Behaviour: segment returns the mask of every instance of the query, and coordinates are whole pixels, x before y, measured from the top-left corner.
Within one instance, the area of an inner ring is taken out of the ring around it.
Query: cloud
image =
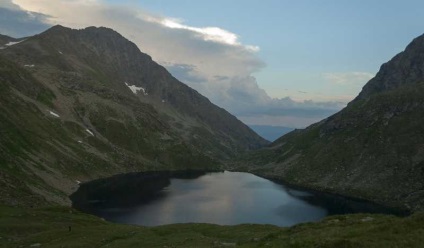
[[[23,11],[22,10],[19,6],[15,4],[11,1],[6,0],[4,1],[1,3],[0,2],[0,7],[3,8],[5,8],[11,10],[19,10]]]
[[[233,46],[241,46],[248,50],[253,51],[251,52],[256,52],[260,50],[258,46],[246,45],[242,45],[238,39],[239,39],[238,35],[226,30],[222,29],[218,27],[205,27],[201,28],[186,26],[188,25],[183,25],[181,20],[168,18],[156,20],[158,19],[148,18],[147,20],[159,23],[169,28],[174,29],[182,29],[192,31],[198,34],[206,41],[212,41]]]
[[[208,82],[207,81],[207,79],[201,75],[201,74],[196,71],[196,66],[194,65],[182,64],[173,64],[164,62],[162,64],[172,75],[178,79],[183,82],[202,83]]]
[[[371,73],[365,72],[339,72],[337,73],[323,73],[322,76],[328,81],[333,84],[340,85],[349,85],[353,86],[358,85],[362,86],[363,85],[368,81],[376,75]]]
[[[35,11],[51,16],[47,21],[51,24],[58,24],[75,28],[83,28],[87,26],[106,26],[114,29],[137,44],[143,52],[147,53],[160,63],[195,65],[197,69],[209,79],[216,75],[222,74],[231,76],[240,75],[247,75],[259,70],[265,65],[263,61],[259,59],[251,47],[240,42],[237,35],[223,29],[216,27],[199,28],[181,24],[169,17],[164,17],[152,14],[138,8],[132,8],[127,6],[111,5],[95,1],[82,1],[58,0],[54,1],[44,0],[33,1],[29,0],[15,0],[13,1],[26,10]]]
[[[214,102],[219,103],[236,116],[250,124],[256,124],[267,123],[271,125],[278,125],[294,127],[302,127],[327,117],[335,113],[347,105],[345,102],[336,101],[318,102],[309,100],[301,101],[295,101],[289,97],[281,98],[271,98],[263,89],[259,88],[255,78],[251,76],[226,78],[221,80],[221,76],[216,76],[218,80],[214,84],[197,82],[197,87],[199,91],[205,93]],[[266,117],[268,120],[261,120]]]
[[[323,119],[337,112],[346,106],[345,103],[336,101],[330,102],[317,102],[309,100],[305,101],[294,101],[289,97],[278,99],[269,99],[261,104],[254,104],[249,107],[242,108],[233,110],[241,120],[245,121],[246,123],[260,125],[277,125],[297,128],[301,128]]]
[[[39,13],[24,11],[17,6],[11,2],[5,1],[0,4],[0,34],[5,34],[17,38],[33,35],[42,31],[48,28],[49,26],[46,22],[48,16]]]
[[[244,120],[250,120],[259,119],[265,116],[274,116],[268,120],[279,120],[278,125],[294,126],[303,126],[307,119],[311,123],[317,119],[323,118],[344,106],[338,102],[321,103],[307,101],[297,102],[288,97],[280,99],[273,99],[259,86],[252,74],[261,70],[266,64],[256,55],[260,48],[254,45],[244,44],[239,35],[220,27],[197,27],[191,26],[176,18],[160,16],[134,6],[124,5],[113,5],[94,0],[13,0],[21,13],[31,13],[40,17],[33,22],[45,26],[59,24],[74,28],[83,28],[89,26],[104,26],[112,28],[138,45],[142,51],[152,56],[154,60],[163,65],[177,78],[206,96],[214,103],[228,110],[233,114]],[[2,0],[0,7],[13,6],[11,0]],[[14,27],[12,23],[0,23],[0,26]],[[290,120],[290,125],[282,123],[283,120]]]

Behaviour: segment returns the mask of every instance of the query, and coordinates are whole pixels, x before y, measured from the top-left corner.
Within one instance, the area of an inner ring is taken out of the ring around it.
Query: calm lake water
[[[223,225],[232,225],[246,223],[271,224],[281,226],[291,226],[299,223],[319,220],[329,215],[360,212],[379,213],[390,213],[390,210],[365,202],[351,200],[336,196],[299,191],[247,173],[231,172],[209,173],[187,173],[183,172],[171,174],[167,173],[152,172],[150,173],[135,173],[116,176],[111,178],[98,180],[81,185],[78,191],[71,196],[74,207],[82,211],[102,217],[112,222],[150,226],[178,223],[211,223]]]

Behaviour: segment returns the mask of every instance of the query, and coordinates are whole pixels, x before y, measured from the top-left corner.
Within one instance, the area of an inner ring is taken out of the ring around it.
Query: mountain
[[[280,137],[294,130],[294,128],[291,128],[279,126],[278,126],[258,125],[250,125],[248,126],[262,137],[269,141],[273,141],[272,142],[276,140]]]
[[[0,49],[4,49],[18,41],[20,40],[18,39],[16,39],[5,35],[1,35],[0,33]]]
[[[130,171],[189,169],[219,169],[223,162],[241,153],[261,147],[269,143],[226,111],[214,105],[205,97],[176,79],[147,55],[141,52],[137,46],[111,29],[90,27],[82,30],[75,30],[56,25],[43,33],[21,40],[1,39],[8,43],[0,53],[0,203],[9,204],[35,205],[50,202],[69,204],[68,194],[75,190],[79,182]]]
[[[385,205],[413,211],[424,210],[424,204],[424,35],[412,40],[405,50],[383,65],[377,75],[364,86],[362,92],[340,112],[303,130],[296,130],[282,137],[267,147],[244,157],[239,167],[240,170],[247,170],[263,176],[282,180],[294,185],[373,201]]]

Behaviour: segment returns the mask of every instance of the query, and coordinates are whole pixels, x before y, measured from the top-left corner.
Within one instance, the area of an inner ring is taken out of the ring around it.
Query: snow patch
[[[82,144],[83,143],[80,139],[78,142],[78,143]]]
[[[162,99],[162,103],[165,103],[166,101]]]
[[[62,54],[64,54],[62,52],[58,50],[59,53]]]
[[[93,132],[92,132],[88,129],[86,129],[86,132],[90,134],[92,136],[94,136]]]
[[[78,184],[81,184],[81,181],[77,180],[74,181]]]
[[[32,68],[36,66],[33,64],[29,65],[28,63],[28,65],[24,65],[24,67],[27,67]]]
[[[129,85],[126,81],[125,84],[134,94],[137,94],[138,91],[142,91],[143,93],[143,94],[147,96],[148,94],[144,88],[142,87],[138,87],[134,85]]]
[[[11,41],[4,45],[7,46],[12,46],[20,43],[26,40],[20,40],[22,41],[17,41],[15,42]]]
[[[60,118],[60,117],[57,113],[50,111],[48,112],[53,116],[58,117],[56,118]]]

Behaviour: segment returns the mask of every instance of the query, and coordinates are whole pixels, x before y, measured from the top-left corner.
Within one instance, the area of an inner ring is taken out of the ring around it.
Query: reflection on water
[[[210,173],[181,172],[175,173],[152,172],[148,173],[133,173],[95,181],[82,185],[78,191],[71,196],[74,207],[88,213],[95,214],[113,222],[152,226],[167,224],[195,222],[200,223],[212,223],[224,225],[231,225],[245,223],[272,224],[282,226],[290,226],[298,223],[318,220],[330,214],[337,214],[357,212],[385,212],[383,208],[364,202],[354,201],[330,195],[318,194],[295,190],[251,174],[234,172]]]

